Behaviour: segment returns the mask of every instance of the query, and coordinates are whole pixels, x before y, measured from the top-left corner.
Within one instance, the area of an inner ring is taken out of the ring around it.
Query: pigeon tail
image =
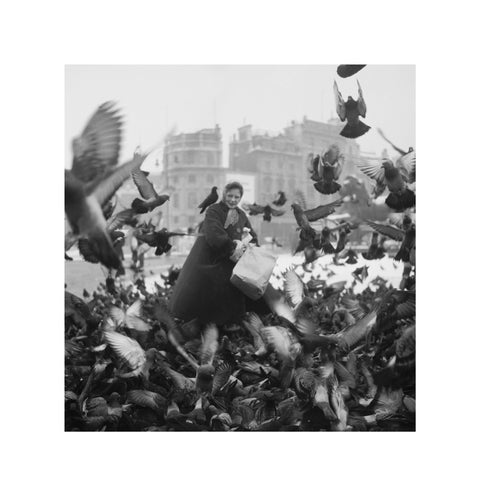
[[[335,193],[341,189],[341,185],[334,181],[332,182],[318,181],[320,182],[315,183],[314,185],[315,189],[321,193],[326,195],[330,195]]]
[[[405,190],[399,193],[390,193],[386,199],[385,204],[392,209],[397,211],[402,212],[407,209],[415,206],[416,198],[414,192],[406,188]]]
[[[398,252],[394,258],[395,260],[399,261],[408,262],[409,260],[409,256],[410,254],[408,249],[402,245]]]
[[[347,123],[340,133],[340,135],[349,138],[354,139],[359,137],[365,134],[371,127],[359,120],[356,124],[352,125]]]
[[[330,254],[335,253],[335,250],[332,244],[328,242],[329,243],[323,243],[321,247],[325,254]]]

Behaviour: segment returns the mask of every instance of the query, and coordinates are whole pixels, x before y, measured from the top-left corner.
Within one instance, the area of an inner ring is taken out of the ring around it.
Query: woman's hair
[[[243,186],[238,182],[234,181],[227,184],[224,189],[224,195],[229,191],[233,189],[237,189],[240,190],[241,196],[243,196],[244,190],[243,191]]]

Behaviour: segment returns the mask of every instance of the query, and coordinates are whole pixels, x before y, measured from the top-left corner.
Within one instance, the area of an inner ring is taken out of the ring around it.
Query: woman
[[[174,316],[188,322],[195,318],[202,323],[212,322],[219,325],[237,322],[245,312],[248,298],[230,283],[233,268],[245,249],[241,241],[244,228],[248,228],[252,237],[251,242],[258,245],[257,238],[245,213],[237,206],[243,195],[243,186],[236,181],[226,185],[221,202],[211,205],[206,211],[200,234],[193,246],[182,268],[173,292],[170,305]]]

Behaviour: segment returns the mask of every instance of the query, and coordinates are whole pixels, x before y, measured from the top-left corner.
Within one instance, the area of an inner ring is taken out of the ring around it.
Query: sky
[[[376,128],[381,128],[387,137],[400,148],[415,147],[415,65],[368,65],[355,75],[346,79],[338,78],[335,65],[101,65],[66,65],[65,70],[65,152],[67,168],[71,162],[71,140],[80,134],[89,118],[100,104],[108,100],[115,100],[125,117],[124,134],[121,153],[121,161],[129,158],[138,144],[143,150],[158,145],[172,128],[177,132],[193,132],[220,124],[223,138],[223,165],[228,166],[228,144],[240,125],[251,124],[256,129],[266,130],[276,136],[293,120],[301,121],[305,115],[310,119],[324,122],[332,117],[336,117],[333,84],[336,80],[345,101],[349,95],[357,99],[357,78],[360,83],[367,106],[365,122],[373,129],[356,140],[363,151],[380,155],[383,149],[387,148],[391,156],[396,154],[377,133]],[[161,160],[162,150],[160,146],[144,163],[144,169],[152,170],[157,157]]]

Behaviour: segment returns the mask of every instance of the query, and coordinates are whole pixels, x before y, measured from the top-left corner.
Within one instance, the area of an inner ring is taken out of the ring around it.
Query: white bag
[[[238,261],[233,270],[230,282],[252,300],[258,300],[263,296],[277,261],[275,256],[254,245],[247,245],[246,250]]]

